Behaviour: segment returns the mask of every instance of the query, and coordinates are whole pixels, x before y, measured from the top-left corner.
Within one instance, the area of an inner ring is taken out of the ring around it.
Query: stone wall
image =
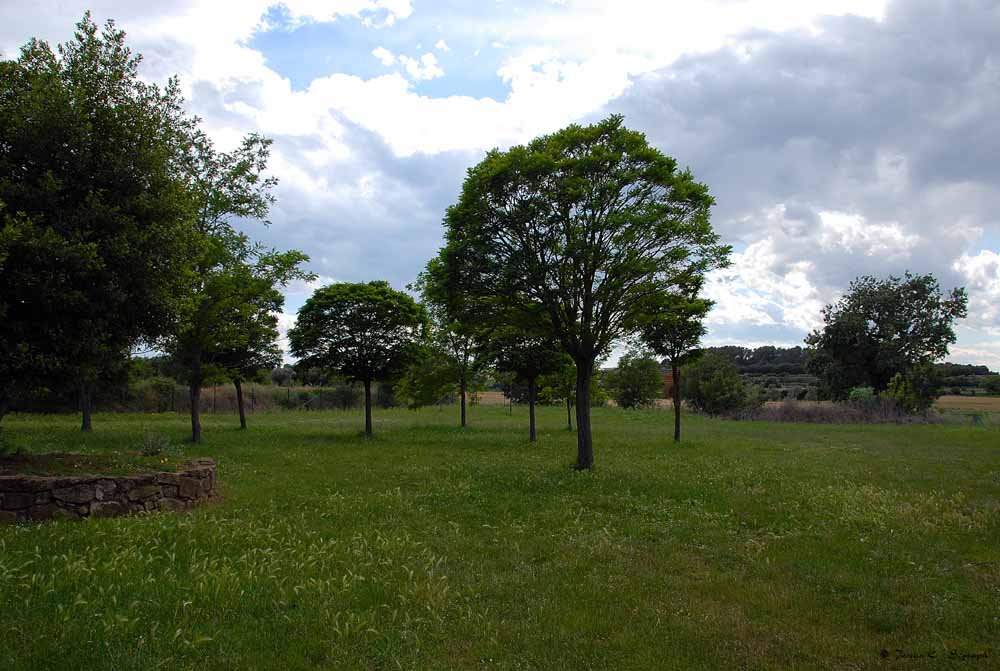
[[[216,489],[216,466],[212,459],[203,458],[186,463],[176,471],[127,476],[108,476],[90,475],[68,476],[0,476],[0,523],[64,518],[73,519],[91,516],[110,517],[142,511],[165,510],[187,510],[199,501],[214,497]]]

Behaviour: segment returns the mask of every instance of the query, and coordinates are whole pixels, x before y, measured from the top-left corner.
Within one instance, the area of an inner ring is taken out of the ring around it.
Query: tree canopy
[[[697,297],[701,284],[669,296],[665,302],[648,315],[642,329],[642,340],[654,353],[669,360],[672,384],[671,389],[675,417],[674,440],[679,442],[681,434],[681,404],[682,400],[681,367],[697,359],[702,353],[698,346],[706,331],[703,321],[713,303]]]
[[[17,60],[0,62],[0,201],[4,212],[0,272],[4,288],[0,354],[5,378],[25,388],[34,386],[30,369],[44,369],[47,380],[81,381],[85,429],[89,429],[89,388],[100,374],[123,360],[133,348],[168,332],[174,326],[185,292],[190,258],[191,202],[186,196],[181,158],[196,121],[184,114],[178,84],[172,79],[164,89],[142,81],[138,74],[139,57],[130,53],[123,33],[109,20],[101,31],[87,13],[78,24],[74,38],[54,51],[44,42],[32,40],[23,47]]]
[[[425,310],[407,294],[394,290],[384,280],[365,283],[336,283],[317,289],[299,310],[296,324],[289,332],[290,352],[302,360],[303,365],[330,369],[350,380],[362,382],[365,388],[366,422],[365,433],[371,435],[371,382],[393,377],[401,373],[412,360],[415,348],[423,335],[427,319]]]
[[[446,245],[441,254],[450,291],[465,298],[463,309],[473,319],[505,323],[535,319],[541,313],[546,334],[560,342],[577,366],[578,469],[594,465],[588,393],[595,360],[616,341],[637,331],[639,318],[655,300],[726,262],[728,252],[710,226],[709,215],[713,201],[706,186],[696,181],[690,171],[678,169],[677,162],[649,145],[644,135],[624,128],[622,116],[613,116],[591,126],[574,125],[521,146],[489,152],[483,161],[469,170],[459,201],[446,213]]]
[[[871,386],[878,393],[885,392],[896,373],[905,373],[919,365],[932,363],[947,356],[949,345],[955,343],[954,321],[967,315],[967,297],[964,288],[956,288],[944,296],[933,275],[914,275],[907,272],[903,277],[877,278],[865,275],[853,281],[848,291],[838,302],[826,306],[823,312],[824,326],[809,335],[805,342],[811,348],[808,369],[819,376],[833,398],[839,400],[845,399],[853,387]]]

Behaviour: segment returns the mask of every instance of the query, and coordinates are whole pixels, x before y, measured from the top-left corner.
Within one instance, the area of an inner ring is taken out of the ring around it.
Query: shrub
[[[399,405],[395,393],[394,385],[384,382],[378,384],[376,396],[376,402],[379,407],[384,408],[390,408]]]
[[[359,405],[361,396],[361,392],[357,385],[348,383],[340,383],[333,387],[331,395],[334,405],[338,408],[344,410],[350,409]]]
[[[709,354],[687,367],[682,380],[682,388],[684,396],[697,410],[712,415],[721,415],[736,412],[748,406],[748,393],[741,381],[739,374],[734,364],[716,354]]]
[[[622,356],[616,370],[610,375],[608,381],[615,400],[619,407],[630,409],[651,406],[662,394],[663,382],[659,362],[651,356],[638,352],[629,352]]]
[[[914,367],[905,373],[898,373],[891,379],[886,396],[896,402],[903,410],[912,414],[925,413],[940,395],[941,389],[941,375],[929,364]]]
[[[847,401],[853,404],[861,404],[868,403],[876,398],[873,387],[855,387],[849,391]]]
[[[737,417],[743,419],[784,422],[837,424],[918,423],[939,423],[944,421],[943,415],[933,412],[920,415],[915,415],[908,413],[892,400],[874,397],[868,401],[856,403],[801,404],[790,401],[750,411],[741,412]]]
[[[144,436],[139,449],[140,453],[144,456],[158,456],[175,450],[170,441],[169,437],[163,434],[147,432]]]

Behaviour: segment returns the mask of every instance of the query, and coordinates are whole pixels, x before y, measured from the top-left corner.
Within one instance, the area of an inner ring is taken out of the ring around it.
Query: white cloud
[[[451,51],[450,49],[444,40],[440,39],[435,45],[435,49],[445,52]]]
[[[405,56],[400,56],[399,61],[404,67],[408,75],[415,80],[429,80],[444,76],[444,71],[439,66],[435,55],[430,52],[426,52],[419,60]]]
[[[982,250],[973,255],[963,254],[954,264],[954,270],[964,278],[970,297],[968,325],[981,328],[992,336],[1000,336],[1000,253],[989,250]]]
[[[391,66],[395,61],[395,57],[392,52],[385,48],[380,46],[373,50],[372,53],[384,66]]]

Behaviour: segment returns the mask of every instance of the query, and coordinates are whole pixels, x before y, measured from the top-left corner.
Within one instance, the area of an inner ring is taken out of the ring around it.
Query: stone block
[[[89,504],[95,497],[96,493],[94,484],[77,484],[72,486],[56,489],[53,492],[53,497],[59,500],[71,503],[85,503]]]
[[[161,494],[160,486],[155,484],[148,484],[131,489],[128,493],[129,500],[134,501],[144,500]]]
[[[190,506],[186,502],[173,498],[165,498],[160,501],[160,507],[162,510],[179,511],[187,510]]]
[[[34,498],[32,494],[27,492],[17,493],[9,492],[2,495],[2,499],[0,499],[0,508],[7,510],[17,510],[26,508],[32,505]]]
[[[18,520],[18,516],[17,512],[0,510],[0,523],[16,523]]]
[[[124,504],[117,501],[104,501],[91,503],[90,510],[91,515],[95,517],[112,517],[125,514],[128,510]]]
[[[118,490],[118,484],[113,480],[101,480],[96,484],[95,491],[95,498],[100,501],[113,499]]]
[[[187,476],[185,476],[180,478],[179,494],[182,499],[193,499],[198,498],[201,491],[201,482],[199,479]]]

